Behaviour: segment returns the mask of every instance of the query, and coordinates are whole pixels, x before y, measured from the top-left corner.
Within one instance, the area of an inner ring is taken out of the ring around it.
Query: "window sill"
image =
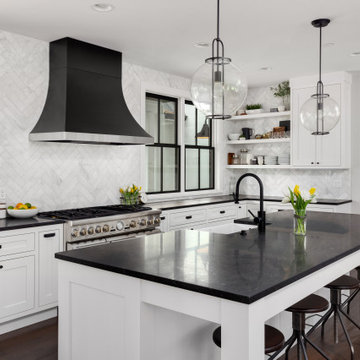
[[[203,198],[211,196],[215,196],[228,195],[223,192],[215,189],[216,190],[211,190],[197,191],[187,192],[169,193],[161,194],[147,195],[147,199],[149,203],[152,202],[159,202],[177,199],[175,200],[180,200]]]

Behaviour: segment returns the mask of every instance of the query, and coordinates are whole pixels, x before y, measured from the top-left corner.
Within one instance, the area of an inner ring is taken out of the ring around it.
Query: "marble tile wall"
[[[28,141],[28,134],[39,118],[45,102],[48,84],[48,43],[0,30],[0,188],[6,191],[9,203],[20,201],[27,201],[35,203],[43,210],[88,206],[118,202],[118,186],[140,182],[140,146],[116,146],[68,144],[34,143]],[[319,190],[319,197],[348,198],[351,194],[350,171],[331,171],[267,170],[258,172],[264,181],[266,195],[281,195],[288,185],[298,183],[303,187],[316,186]],[[187,90],[190,80],[131,64],[123,63],[123,86],[125,99],[132,114],[139,121],[141,114],[141,82],[152,83],[161,86]],[[261,102],[265,109],[282,104],[278,99],[274,99],[269,87],[249,89],[247,103]],[[242,172],[224,170],[223,191],[227,194],[233,187],[233,183]],[[256,184],[248,182],[241,191],[251,194],[257,194]],[[236,130],[237,123],[227,122],[224,126],[224,136],[227,132]],[[273,147],[264,150],[274,153],[281,151],[289,151],[288,145],[283,143],[282,148]],[[256,126],[266,129],[267,124],[258,122]],[[227,151],[222,143],[218,151]]]
[[[315,186],[318,190],[318,196],[322,198],[351,198],[351,174],[350,170],[313,170],[291,169],[269,169],[255,170],[249,170],[260,176],[263,181],[266,195],[281,196],[288,186],[293,187],[296,183],[305,189]],[[254,128],[256,133],[263,133],[271,130],[273,126],[278,126],[278,119],[273,119],[270,118],[266,119],[240,121],[228,121],[224,122],[223,136],[225,138],[228,133],[241,133],[241,127],[247,127]],[[270,108],[282,105],[281,100],[273,96],[270,86],[265,87],[249,88],[248,95],[245,104],[261,103],[265,111],[269,111]],[[252,154],[267,154],[278,155],[282,153],[290,153],[290,144],[268,144],[252,146],[246,146]],[[246,170],[232,170],[224,169],[224,190],[228,192],[232,192],[234,188],[236,181]],[[242,186],[241,192],[248,194],[258,194],[259,190],[256,182],[252,180],[246,180]],[[241,146],[237,145],[235,146],[225,146],[225,152],[238,152]]]
[[[118,188],[126,184],[140,183],[140,146],[118,146],[69,144],[36,143],[28,141],[28,135],[40,116],[46,98],[48,83],[48,43],[0,30],[0,189],[6,190],[8,203],[29,201],[37,205],[43,210],[79,207],[113,203],[118,202],[119,195]],[[141,82],[153,83],[162,86],[177,88],[183,90],[188,88],[190,82],[186,79],[131,64],[123,63],[123,87],[125,99],[132,114],[139,122],[141,114]]]

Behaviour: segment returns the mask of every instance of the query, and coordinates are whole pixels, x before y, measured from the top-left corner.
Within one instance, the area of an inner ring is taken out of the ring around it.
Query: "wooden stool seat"
[[[344,275],[330,283],[325,286],[326,288],[338,290],[350,290],[359,288],[360,284],[359,280],[353,277],[345,275]]]
[[[265,353],[267,354],[278,350],[281,349],[284,344],[284,335],[280,331],[273,327],[268,325],[265,325]],[[213,333],[213,340],[215,344],[219,347],[221,347],[221,327],[219,326]]]
[[[329,306],[329,302],[324,298],[320,296],[313,294],[312,294],[307,297],[294,304],[286,310],[290,312],[297,313],[316,313],[325,311]]]

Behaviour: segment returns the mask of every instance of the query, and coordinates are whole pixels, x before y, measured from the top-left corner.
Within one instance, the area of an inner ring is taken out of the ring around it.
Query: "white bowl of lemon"
[[[15,206],[9,206],[7,209],[7,213],[11,216],[15,218],[29,218],[33,217],[37,215],[39,210],[36,206],[33,206],[29,203],[19,203]]]

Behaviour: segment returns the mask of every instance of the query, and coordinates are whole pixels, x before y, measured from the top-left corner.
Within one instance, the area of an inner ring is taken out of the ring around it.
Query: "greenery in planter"
[[[260,104],[248,104],[250,105],[246,105],[246,110],[254,110],[261,109],[262,107],[262,105]]]
[[[271,90],[275,92],[272,94],[276,97],[278,97],[282,98],[283,105],[286,107],[288,104],[289,103],[290,91],[289,81],[283,81],[275,87],[271,87]]]

